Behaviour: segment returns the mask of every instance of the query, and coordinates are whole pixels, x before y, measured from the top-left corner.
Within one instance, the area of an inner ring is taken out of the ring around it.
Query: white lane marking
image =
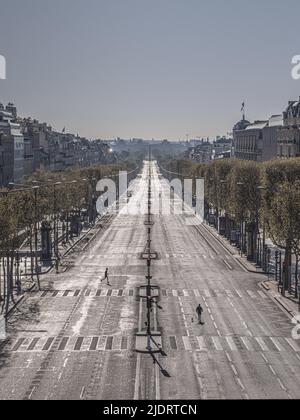
[[[224,259],[223,260],[224,264],[228,267],[226,268],[229,268],[229,270],[232,270],[232,268],[230,264]]]
[[[140,299],[139,308],[139,321],[138,330],[141,331],[142,331],[142,313],[143,305],[143,301],[144,300]]]
[[[288,390],[286,388],[281,381],[280,378],[277,378],[277,380],[281,388],[286,392]]]
[[[139,388],[140,374],[141,358],[141,354],[138,354],[137,357],[137,363],[136,372],[135,383],[134,396],[134,400],[138,400],[139,398]]]
[[[269,337],[272,342],[279,352],[283,351],[282,350],[282,348],[281,348],[277,339],[272,337]]]
[[[231,350],[233,351],[237,351],[237,348],[232,337],[228,336],[227,338],[226,336],[226,339]]]
[[[241,295],[241,291],[236,289],[235,291],[240,298],[243,298],[242,293]]]
[[[274,375],[274,376],[278,376],[277,375],[273,367],[269,364],[269,368]]]
[[[238,376],[236,379],[239,385],[244,392],[245,390],[245,388],[240,378]],[[249,398],[247,393],[245,396],[247,399]]]
[[[258,291],[258,294],[264,299],[268,298],[266,296],[262,291]]]
[[[255,337],[255,341],[256,340],[263,351],[268,351],[268,349],[266,345],[261,337]]]
[[[200,294],[198,290],[196,289],[194,289],[194,294],[196,297],[200,297]]]
[[[300,350],[300,349],[294,340],[293,340],[289,338],[285,338],[285,339],[290,346],[295,352],[299,352]]]
[[[185,289],[183,289],[183,294],[185,297],[189,297],[189,294],[187,290]]]
[[[85,388],[85,386],[83,386],[80,394],[80,400],[82,400],[84,396]]]
[[[172,290],[172,293],[174,297],[178,297],[178,291],[176,290]]]
[[[269,363],[269,362],[267,358],[264,354],[265,353],[260,352],[261,355],[264,360],[268,365]]]
[[[200,336],[197,336],[197,340],[199,345],[199,350],[202,351],[208,352],[207,351],[207,346],[206,348],[204,337]]]
[[[216,350],[221,351],[223,350],[223,348],[218,337],[211,337]]]
[[[155,369],[155,374],[156,390],[156,400],[160,400],[161,399],[160,396],[160,373],[159,368],[157,363],[156,362]]]
[[[225,352],[225,354],[227,358],[230,363],[232,362],[232,360],[228,352]]]
[[[191,351],[192,349],[192,348],[189,337],[187,336],[183,336],[182,338],[185,349],[186,350]]]
[[[29,401],[31,399],[34,392],[36,388],[35,386],[34,386],[31,391],[28,397]]]
[[[238,377],[238,373],[233,363],[230,364],[232,371],[233,369],[233,371],[236,377],[237,375]]]
[[[156,299],[154,299],[153,311],[154,317],[154,330],[156,331],[158,330],[157,317],[157,310]]]

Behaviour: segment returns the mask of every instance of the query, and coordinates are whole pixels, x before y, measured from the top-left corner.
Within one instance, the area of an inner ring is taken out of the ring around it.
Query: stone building
[[[277,139],[277,154],[279,158],[287,158],[300,157],[300,97],[298,101],[290,101],[286,109],[283,113],[283,126],[278,130]]]
[[[0,171],[2,174],[2,178],[6,185],[10,182],[20,182],[24,175],[24,138],[21,130],[21,126],[16,121],[17,114],[16,109],[13,104],[9,103],[5,108],[0,102],[0,123],[1,145],[1,167]],[[5,159],[12,159],[12,161],[5,161]]]
[[[233,130],[233,156],[238,159],[260,162],[268,161],[277,158],[277,136],[278,130],[282,127],[283,123],[282,115],[273,115],[267,120],[257,121],[251,123],[243,118],[240,122],[236,124]]]

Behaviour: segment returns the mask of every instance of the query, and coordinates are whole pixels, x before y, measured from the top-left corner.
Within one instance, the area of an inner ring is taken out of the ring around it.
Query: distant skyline
[[[0,80],[0,102],[14,101],[21,116],[30,116],[47,122],[60,132],[65,126],[67,131],[91,138],[134,138],[181,139],[213,136],[226,134],[241,117],[241,104],[245,102],[246,117],[250,120],[263,120],[284,110],[289,100],[298,99],[300,95],[300,81],[291,77],[293,55],[300,55],[299,30],[300,2],[296,0],[279,1],[275,0],[209,0],[104,0],[0,0],[0,54],[6,58],[6,80]]]

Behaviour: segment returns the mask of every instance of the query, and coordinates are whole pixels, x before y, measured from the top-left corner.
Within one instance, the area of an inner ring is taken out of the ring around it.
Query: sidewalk
[[[271,295],[274,300],[278,303],[293,317],[297,316],[300,312],[299,301],[293,295],[286,292],[284,297],[279,291],[278,293],[278,287],[277,283],[273,280],[269,280],[262,283],[262,287]]]
[[[219,235],[217,231],[212,227],[207,224],[202,225],[208,230],[211,234],[235,259],[245,269],[249,272],[254,273],[260,274],[264,277],[261,282],[261,286],[265,292],[269,294],[271,298],[277,302],[283,309],[289,313],[292,318],[300,314],[300,309],[298,301],[294,296],[286,292],[286,296],[282,296],[282,295],[278,290],[278,286],[276,281],[270,279],[268,275],[259,267],[258,267],[253,263],[248,261],[245,256],[241,256],[239,249],[230,244],[225,237]]]
[[[27,293],[32,292],[37,289],[37,279],[36,274],[32,275],[29,271],[30,259],[28,259],[27,264],[27,273],[25,276],[25,265],[24,260],[20,261],[20,270],[24,271],[21,278],[22,286],[22,292],[18,293],[17,287],[14,287],[13,293],[14,303],[11,302],[9,306],[9,310],[6,316],[7,316],[28,296]],[[63,260],[64,256],[70,252],[74,247],[77,243],[81,243],[85,236],[91,231],[96,228],[103,217],[99,217],[96,222],[94,226],[89,228],[83,229],[79,235],[69,239],[68,243],[59,242],[58,249],[61,260]],[[55,272],[56,268],[54,259],[47,264],[40,265],[40,269],[39,274],[40,279],[45,275],[51,272]],[[61,263],[59,267],[59,272],[63,272],[65,268]],[[1,305],[3,305],[2,301],[0,304],[0,316],[1,314]],[[1,282],[3,277],[1,275],[0,280]],[[81,244],[84,246],[84,243]]]

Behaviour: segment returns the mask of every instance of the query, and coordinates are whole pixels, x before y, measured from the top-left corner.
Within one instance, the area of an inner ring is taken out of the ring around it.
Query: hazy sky
[[[190,137],[226,134],[240,117],[241,104],[245,99],[248,119],[264,119],[274,113],[282,112],[289,99],[297,99],[300,94],[300,80],[296,81],[291,78],[291,58],[300,53],[299,0],[92,0],[0,0],[0,53],[7,59],[7,80],[0,80],[0,102],[14,101],[21,115],[32,116],[50,123],[59,131],[65,126],[68,131],[91,137],[110,138],[114,137],[183,138],[189,133]]]

